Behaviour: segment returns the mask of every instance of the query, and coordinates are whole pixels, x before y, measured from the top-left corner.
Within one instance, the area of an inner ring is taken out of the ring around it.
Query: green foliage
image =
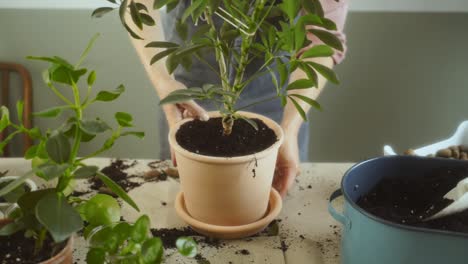
[[[122,222],[98,227],[91,231],[88,238],[90,249],[88,252],[86,262],[92,264],[115,263],[140,264],[148,264],[161,263],[163,258],[163,245],[161,239],[151,235],[150,228],[150,220],[147,215],[143,215],[133,224]],[[197,253],[197,246],[193,238],[181,237],[176,242],[178,250],[182,255],[189,257],[194,257]]]
[[[11,132],[7,138],[0,142],[0,150],[17,135],[26,134],[37,141],[27,151],[24,158],[32,160],[32,170],[12,181],[0,185],[0,196],[18,202],[19,208],[10,216],[14,221],[0,229],[0,235],[10,235],[15,232],[22,231],[28,236],[36,239],[36,251],[40,250],[47,234],[57,243],[66,240],[74,233],[83,228],[86,220],[88,230],[92,227],[114,223],[120,220],[120,206],[114,198],[108,195],[98,194],[87,199],[77,198],[69,195],[73,192],[75,179],[97,177],[117,195],[137,210],[138,206],[122,188],[105,175],[99,172],[98,167],[84,165],[85,161],[108,150],[122,136],[132,135],[141,138],[145,133],[126,129],[133,127],[131,114],[120,112],[116,113],[115,128],[99,118],[88,119],[84,116],[90,105],[100,102],[109,102],[117,99],[126,90],[122,84],[113,91],[100,90],[91,101],[92,89],[96,80],[96,72],[79,66],[85,59],[98,35],[95,35],[91,40],[75,65],[58,56],[46,57],[29,57],[27,58],[46,62],[50,65],[43,75],[47,87],[58,97],[63,105],[53,106],[45,110],[35,113],[36,117],[53,118],[69,113],[67,120],[57,128],[42,132],[37,128],[25,128],[22,123],[23,102],[19,101],[16,106],[18,115],[19,125],[10,120],[8,108],[1,106],[0,132],[9,127]],[[55,187],[26,193],[23,187],[24,181],[36,174],[46,181],[57,180]],[[92,153],[81,158],[77,156],[82,142],[91,141],[98,133],[107,137],[106,143]],[[95,10],[92,16],[99,17],[110,11],[109,7]],[[133,8],[142,13],[146,9],[132,1]],[[81,79],[85,79],[83,83],[87,86],[86,93],[81,92],[79,86]],[[61,91],[68,88],[73,95],[68,99]],[[92,258],[99,259],[99,251],[90,252]],[[56,86],[61,85],[60,90]]]
[[[290,90],[311,88],[318,86],[318,73],[333,83],[338,84],[338,79],[332,70],[320,64],[311,62],[311,58],[331,57],[336,50],[344,50],[341,41],[327,30],[337,30],[334,22],[324,17],[324,12],[319,0],[287,0],[279,1],[253,0],[193,0],[176,24],[176,30],[184,43],[174,43],[157,40],[149,43],[146,47],[159,49],[149,63],[153,64],[166,58],[166,67],[171,74],[180,66],[190,70],[193,60],[197,59],[204,63],[202,51],[215,54],[219,67],[210,67],[221,78],[220,88],[230,96],[207,96],[204,91],[193,91],[191,87],[188,92],[175,91],[161,100],[159,104],[171,104],[189,100],[210,100],[217,103],[224,120],[232,120],[238,110],[235,106],[241,99],[240,95],[250,82],[266,72],[279,72],[279,79],[272,73],[272,80],[283,106],[287,105]],[[128,11],[131,15],[131,22],[141,29],[145,26],[152,26],[154,23],[143,23],[148,7],[138,6],[126,0],[115,5],[122,12]],[[251,78],[244,78],[247,65],[254,59],[264,60],[264,63]],[[170,12],[180,0],[154,0],[153,10],[165,7]],[[289,75],[298,68],[306,72],[307,78],[286,85]],[[303,53],[303,48],[312,43],[306,38],[309,31],[324,43],[318,43]],[[228,65],[235,65],[236,73],[234,80],[228,80]],[[198,30],[189,36],[186,23],[194,23],[198,25]],[[304,119],[307,113],[294,100],[290,100]],[[133,38],[140,38],[128,28],[127,23],[121,13],[122,23]],[[213,23],[214,17],[222,19],[221,27]],[[234,46],[234,40],[241,38],[241,45],[239,49]],[[313,29],[306,30],[306,26],[314,26]],[[309,104],[313,101],[306,99]],[[274,62],[277,67],[272,67]]]

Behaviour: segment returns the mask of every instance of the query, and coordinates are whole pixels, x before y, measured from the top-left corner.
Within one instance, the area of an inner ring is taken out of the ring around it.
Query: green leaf
[[[129,223],[125,222],[121,222],[119,223],[113,227],[113,231],[118,237],[118,243],[121,244],[130,237],[132,227],[131,227]]]
[[[321,110],[322,109],[320,104],[316,101],[310,98],[303,95],[297,94],[291,94],[288,96],[296,97],[307,103],[313,107],[319,110]]]
[[[177,50],[179,48],[173,47],[175,48],[169,48],[156,54],[157,55],[153,56],[150,62],[150,65],[152,65],[161,59],[171,54]]]
[[[280,5],[280,9],[287,15],[290,21],[293,21],[297,15],[299,11],[300,5],[299,1],[295,0],[284,0]]]
[[[179,2],[179,0],[171,0],[166,6],[166,11],[167,13],[172,11],[172,10],[176,8]]]
[[[155,9],[159,9],[171,2],[174,0],[154,0],[154,3],[153,8]]]
[[[181,20],[177,20],[176,23],[176,30],[181,39],[185,41],[186,40],[187,40],[188,31],[188,27],[186,23],[182,23]]]
[[[302,62],[298,64],[299,68],[303,70],[306,74],[309,80],[313,81],[314,85],[312,86],[317,87],[318,87],[318,78],[317,74],[313,68],[308,64],[306,63],[302,63]]]
[[[183,94],[171,94],[167,96],[160,101],[159,105],[170,104],[172,104],[187,101],[198,98],[198,96],[189,95]]]
[[[326,45],[316,45],[318,46],[314,46],[303,53],[301,56],[302,59],[308,58],[323,57],[329,57],[333,55],[334,53],[333,49]]]
[[[109,225],[119,221],[121,216],[120,207],[116,199],[109,195],[103,194],[96,194],[90,199],[86,202],[84,207],[81,213],[89,224],[96,226],[105,225]]]
[[[67,169],[69,168],[69,164],[55,164],[47,163],[41,165],[37,167],[37,171],[36,174],[40,177],[48,181],[62,176]]]
[[[181,237],[177,239],[176,244],[178,250],[180,254],[186,257],[192,258],[196,256],[198,252],[197,251],[197,245],[193,238],[189,237]]]
[[[45,195],[49,193],[52,193],[56,190],[52,189],[43,189],[35,191],[26,193],[26,194],[19,198],[18,203],[19,207],[22,209],[23,213],[27,213],[32,214],[36,213],[34,211],[37,204],[39,200],[41,200]]]
[[[61,242],[67,239],[75,232],[81,229],[83,225],[82,219],[72,206],[67,203],[67,198],[56,193],[47,193],[37,204],[35,210],[36,216],[40,223],[45,226],[56,243]]]
[[[12,222],[8,224],[1,227],[0,228],[0,236],[9,236],[23,229],[24,229],[24,225],[20,222]]]
[[[176,54],[173,53],[169,55],[166,60],[166,67],[168,71],[169,74],[172,74],[181,62],[181,58],[174,55]]]
[[[21,185],[23,186],[19,186],[7,194],[1,197],[8,203],[16,203],[20,197],[26,193],[27,189],[25,185]],[[12,180],[1,182],[0,183],[0,189],[6,186],[10,182],[14,180],[12,178]]]
[[[27,131],[27,134],[33,139],[40,139],[42,137],[41,132],[38,127],[35,127]]]
[[[95,135],[101,133],[102,133],[108,130],[111,130],[111,128],[108,124],[103,121],[99,119],[95,119],[97,120],[84,120],[80,121],[80,128],[86,133],[91,135]]]
[[[205,0],[193,0],[191,6],[190,4],[188,8],[186,8],[181,18],[181,22],[184,23],[186,23],[187,18],[192,15],[193,18],[195,12],[194,11],[203,4],[204,1],[205,3]],[[195,21],[198,17],[197,17],[193,20]]]
[[[84,166],[79,168],[73,173],[73,174],[75,178],[80,179],[88,178],[92,177],[96,175],[96,172],[100,169],[96,166]]]
[[[126,203],[133,207],[136,211],[140,211],[138,206],[136,204],[124,190],[117,184],[111,179],[107,176],[99,172],[98,171],[97,176],[109,189],[110,189],[118,196],[123,199]]]
[[[49,157],[54,161],[60,164],[67,162],[69,160],[71,152],[71,146],[67,137],[61,132],[56,132],[47,140],[46,145],[46,150],[47,152]]]
[[[141,215],[137,220],[133,226],[131,232],[130,237],[134,242],[141,243],[147,239],[150,228],[150,220],[148,216],[146,215]]]
[[[278,70],[280,78],[280,87],[283,87],[285,84],[288,78],[288,71],[286,66],[280,59],[276,59],[277,70]]]
[[[100,18],[106,14],[114,10],[114,8],[110,7],[102,7],[98,8],[93,11],[91,16],[94,18]]]
[[[63,110],[68,109],[72,108],[71,107],[67,105],[68,106],[60,106],[51,108],[38,112],[33,113],[34,116],[37,116],[47,118],[53,118],[57,117],[61,114]]]
[[[49,62],[58,66],[63,66],[68,69],[73,70],[74,68],[68,61],[58,56],[50,57],[40,57],[32,56],[28,56],[25,58],[32,60],[37,60]]]
[[[128,4],[128,0],[123,0],[121,3],[119,10],[119,16],[122,24],[127,31],[133,38],[138,39],[142,39],[141,37],[134,32],[133,31],[127,24],[125,20],[125,14]]]
[[[160,238],[155,237],[147,240],[143,243],[141,250],[142,258],[143,256],[144,263],[161,263],[163,254],[163,247],[162,242]]]
[[[0,132],[2,132],[10,123],[9,115],[9,111],[7,107],[5,106],[1,106],[0,110],[1,110],[0,128]]]
[[[125,89],[124,85],[120,84],[115,90],[111,91],[101,91],[99,92],[94,100],[95,101],[104,101],[104,102],[116,100],[125,90]]]
[[[131,127],[133,126],[132,121],[133,121],[133,117],[128,113],[122,112],[118,112],[116,113],[115,114],[115,118],[119,124],[120,126],[125,127]]]
[[[136,3],[137,8],[139,11],[143,10],[147,12],[149,12],[148,8],[143,4],[141,3]]]
[[[96,79],[96,73],[95,71],[91,71],[88,76],[87,82],[88,86],[92,86],[94,83]]]
[[[244,116],[241,116],[239,117],[245,121],[257,131],[258,131],[258,126],[256,122],[251,119]]]
[[[140,138],[144,138],[145,134],[144,132],[134,131],[126,131],[128,132],[124,132],[120,135],[123,136],[132,135],[137,137]]]
[[[49,73],[49,76],[50,80],[56,82],[69,85],[73,85],[73,83],[77,84],[79,80],[82,75],[86,74],[87,70],[85,69],[73,70],[61,65],[54,64],[48,69]]]
[[[304,26],[300,25],[294,28],[294,33],[295,43],[294,48],[295,46],[295,50],[299,50],[303,48],[306,38],[306,32]]]
[[[89,243],[92,249],[93,248],[98,248],[102,249],[106,251],[112,251],[109,253],[111,253],[117,249],[118,245],[118,235],[114,232],[113,231],[111,226],[106,226],[101,229],[95,233],[90,236]]]
[[[307,79],[300,79],[293,82],[288,85],[287,90],[303,89],[307,89],[312,87],[315,85],[314,81]]]
[[[143,30],[143,26],[141,17],[137,7],[134,1],[132,0],[130,3],[130,11],[131,17],[136,26],[141,30],[142,28]]]
[[[313,62],[307,62],[307,64],[308,64],[314,68],[318,72],[329,81],[333,83],[338,85],[340,83],[337,76],[333,70],[323,65]]]
[[[175,56],[182,57],[186,56],[195,52],[206,46],[203,44],[197,44],[195,45],[189,46],[178,50]]]
[[[142,23],[148,26],[155,26],[156,24],[154,20],[150,15],[142,13],[140,13],[140,15]]]
[[[309,31],[322,41],[327,45],[338,50],[343,51],[344,49],[342,43],[337,36],[332,33],[328,32],[328,31],[316,29],[310,29]]]
[[[175,43],[171,42],[159,41],[155,41],[151,42],[144,46],[147,48],[170,48],[179,47],[179,45]]]
[[[29,148],[28,149],[25,154],[25,159],[29,160],[30,159],[34,158],[36,155],[38,147],[38,145],[34,145]]]
[[[296,109],[299,113],[304,121],[307,121],[307,116],[305,112],[297,101],[293,98],[289,96],[288,97],[293,103]]]
[[[22,124],[23,122],[23,115],[24,105],[24,101],[20,100],[18,101],[17,101],[16,105],[18,121]]]
[[[86,258],[86,263],[91,264],[104,264],[106,259],[106,254],[105,250],[96,248],[91,248],[88,252]]]

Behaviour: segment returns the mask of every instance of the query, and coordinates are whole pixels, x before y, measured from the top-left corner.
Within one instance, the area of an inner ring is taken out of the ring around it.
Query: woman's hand
[[[300,174],[300,167],[299,169],[300,162],[299,155],[298,140],[297,133],[292,133],[285,130],[285,135],[284,140],[279,150],[275,171],[273,186],[280,194],[284,198],[289,190],[293,184],[296,176]]]
[[[209,117],[206,111],[199,105],[195,101],[191,100],[183,102],[174,104],[163,105],[163,110],[165,114],[166,119],[168,123],[168,127],[170,128],[178,122],[185,118],[195,118],[199,119],[203,121],[208,121]],[[187,89],[179,82],[173,80],[172,87],[171,91],[178,89]],[[173,149],[171,147],[171,158],[175,167],[177,165],[176,160]]]

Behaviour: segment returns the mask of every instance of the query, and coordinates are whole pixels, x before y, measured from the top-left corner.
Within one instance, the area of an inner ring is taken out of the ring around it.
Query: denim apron
[[[218,75],[204,63],[194,58],[190,72],[179,66],[174,72],[174,78],[188,87],[200,87],[204,84],[217,84],[221,83]],[[270,73],[260,75],[246,86],[237,107],[241,107],[259,101],[276,96],[276,89]],[[160,13],[163,32],[166,41],[182,44],[185,42],[177,35],[176,25],[176,21],[181,18],[184,11],[190,4],[190,0],[181,0],[176,8],[167,13],[163,8]],[[282,119],[283,111],[279,98],[275,100],[264,102],[245,109],[246,111],[258,113],[266,116],[280,123]],[[168,135],[168,126],[164,115],[160,115],[159,120],[160,136],[160,158],[165,159],[170,158],[170,153],[167,139],[164,135]],[[298,137],[300,157],[301,161],[308,161],[308,152],[309,130],[307,124],[304,123],[300,129]],[[247,67],[244,78],[246,79],[255,74],[264,62],[263,60],[257,59],[250,63]],[[198,28],[206,22],[198,20],[198,25],[194,25],[192,20],[189,18],[185,21],[188,26],[188,39]],[[204,59],[216,69],[218,69],[218,65],[213,51],[205,55]],[[205,101],[197,101],[202,107],[208,111],[218,110],[209,102]],[[230,82],[235,78],[235,70],[232,67],[228,69]],[[223,21],[218,17],[214,17],[214,22],[218,29]],[[237,38],[234,43],[234,46],[239,48],[242,39]],[[277,65],[273,64],[269,67],[275,69]],[[276,71],[277,78],[279,81],[279,75]]]

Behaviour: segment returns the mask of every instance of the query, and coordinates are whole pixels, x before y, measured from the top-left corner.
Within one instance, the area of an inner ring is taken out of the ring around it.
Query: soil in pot
[[[369,193],[359,198],[357,204],[368,212],[379,217],[396,223],[419,227],[459,232],[468,233],[468,210],[438,219],[427,221],[421,221],[433,215],[453,202],[443,197],[446,193],[456,186],[458,182],[468,176],[468,169],[464,168],[441,168],[431,172],[423,177],[417,178],[403,175],[400,178],[386,179],[381,180]]]
[[[223,130],[221,118],[212,118],[207,121],[193,120],[182,125],[176,133],[176,140],[183,148],[197,154],[219,157],[231,157],[248,155],[259,152],[266,149],[272,145],[278,140],[275,132],[271,129],[262,121],[258,119],[252,119],[258,125],[258,131],[244,120],[240,119],[235,121],[231,135],[227,136],[223,135]]]
[[[34,240],[32,239],[25,238],[23,232],[18,232],[10,236],[0,236],[0,264],[16,264],[20,263],[25,264],[36,264],[49,259],[59,253],[66,245],[66,241],[59,244],[55,245],[50,237],[46,239],[44,243],[44,247],[36,254],[34,254]]]

